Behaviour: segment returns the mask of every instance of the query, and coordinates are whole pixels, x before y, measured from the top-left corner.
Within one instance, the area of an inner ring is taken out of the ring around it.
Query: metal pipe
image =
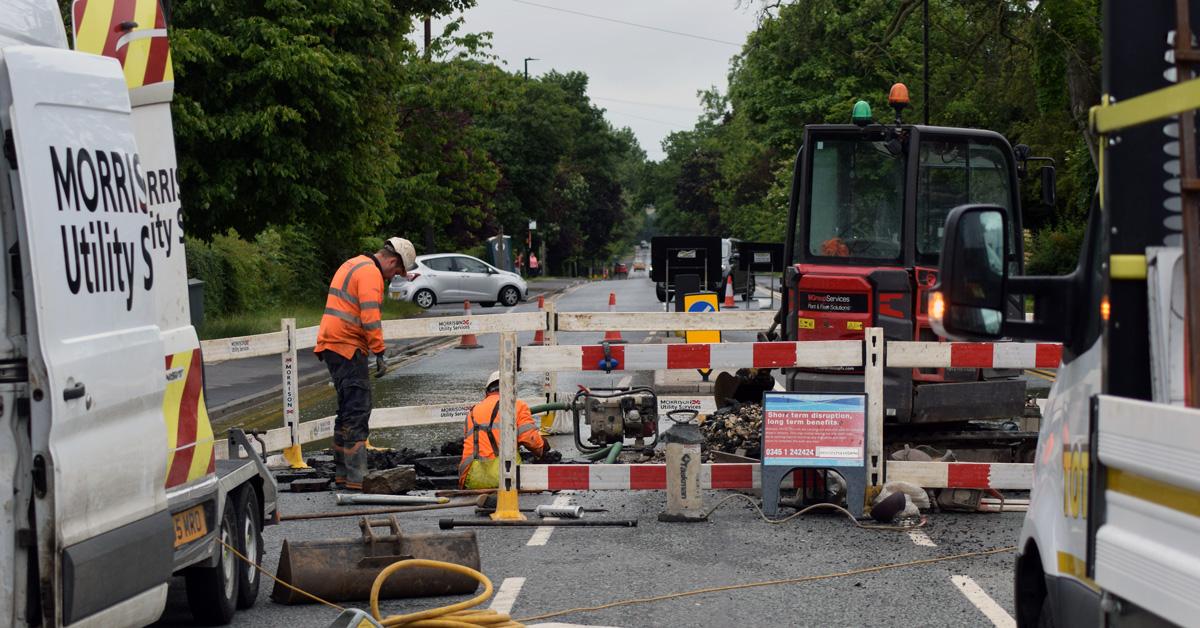
[[[308,513],[304,513],[279,516],[279,521],[294,521],[349,517],[370,516],[384,514],[402,513],[454,508],[474,507],[476,503],[473,499],[468,501],[453,502],[442,504],[374,509],[364,509],[343,511]]]
[[[439,529],[448,530],[457,527],[539,527],[543,526],[564,527],[637,527],[637,520],[618,520],[612,519],[608,520],[586,519],[572,520],[568,519],[531,521],[525,520],[504,520],[476,519],[469,520],[439,519]]]
[[[540,517],[550,517],[576,519],[581,519],[584,510],[583,507],[578,505],[570,506],[539,505],[533,511]]]
[[[335,497],[337,505],[409,505],[432,504],[442,504],[450,502],[447,497],[431,496],[368,494],[359,494],[337,493]]]

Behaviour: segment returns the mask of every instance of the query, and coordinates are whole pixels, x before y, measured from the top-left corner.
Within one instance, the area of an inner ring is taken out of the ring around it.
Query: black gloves
[[[385,357],[385,353],[382,352],[375,354],[376,368],[375,377],[380,378],[384,376],[388,369]]]

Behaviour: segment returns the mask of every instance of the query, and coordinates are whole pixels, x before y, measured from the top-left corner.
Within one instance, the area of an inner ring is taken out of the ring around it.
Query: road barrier
[[[557,401],[557,372],[603,371],[614,372],[741,368],[820,368],[843,367],[862,369],[868,401],[866,449],[869,485],[880,486],[885,480],[902,480],[930,488],[1030,489],[1032,480],[1032,464],[911,462],[885,461],[883,449],[883,368],[1058,368],[1062,346],[1049,343],[980,343],[885,341],[881,328],[867,328],[863,340],[723,343],[715,344],[557,345],[557,332],[696,330],[762,330],[772,325],[774,311],[717,312],[557,312],[554,303],[546,303],[544,311],[498,315],[422,318],[383,321],[384,340],[488,334],[500,334],[501,497],[496,511],[499,518],[519,518],[516,489],[555,490],[568,488],[589,490],[655,488],[665,487],[664,465],[526,465],[518,469],[512,458],[516,451],[515,412],[517,372],[543,372],[546,401]],[[317,327],[296,329],[294,319],[283,319],[280,332],[202,342],[206,365],[230,359],[279,354],[282,362],[284,427],[270,430],[264,438],[268,451],[283,450],[288,461],[300,464],[300,445],[332,436],[334,416],[300,423],[296,371],[297,351],[315,346]],[[371,428],[463,422],[472,403],[375,409]],[[709,488],[761,489],[759,464],[712,464],[704,466],[703,486]],[[661,397],[659,407],[691,407],[711,411],[706,398],[697,396]],[[517,347],[518,332],[541,332],[546,346]]]

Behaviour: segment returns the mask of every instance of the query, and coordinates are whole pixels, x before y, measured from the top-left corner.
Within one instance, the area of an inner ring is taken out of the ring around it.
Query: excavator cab
[[[1010,273],[1019,274],[1023,266],[1019,182],[1029,152],[1022,146],[1021,160],[1003,135],[985,130],[904,124],[899,117],[908,95],[892,88],[895,122],[881,123],[872,120],[868,104],[860,100],[854,107],[852,124],[806,126],[794,171],[785,254],[790,262],[784,278],[785,296],[781,320],[784,338],[797,341],[859,339],[867,327],[881,327],[889,340],[940,341],[928,321],[928,295],[937,278],[944,226],[951,210],[966,203],[999,206],[1007,212],[1012,246],[1006,255]],[[888,369],[885,382],[885,415],[893,422],[941,422],[1021,416],[1025,400],[1025,385],[1016,372],[972,369]],[[789,391],[862,391],[861,369],[793,369],[786,374]],[[1016,300],[1009,306],[1020,312]]]

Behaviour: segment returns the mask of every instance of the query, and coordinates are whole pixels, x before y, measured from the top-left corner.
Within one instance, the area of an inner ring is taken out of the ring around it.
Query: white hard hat
[[[485,390],[493,386],[494,385],[498,385],[500,381],[500,373],[498,370],[492,372],[488,377],[487,382],[485,386]]]
[[[414,267],[416,255],[414,246],[409,240],[398,237],[390,237],[385,242],[385,247],[397,253],[401,258],[403,266],[406,270]]]

